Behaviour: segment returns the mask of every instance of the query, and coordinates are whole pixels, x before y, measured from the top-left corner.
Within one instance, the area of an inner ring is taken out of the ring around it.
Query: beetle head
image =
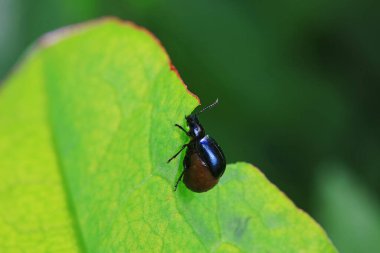
[[[199,139],[204,137],[205,136],[205,132],[203,127],[200,123],[197,116],[206,110],[213,107],[214,106],[218,103],[218,99],[216,99],[216,101],[210,105],[207,106],[200,111],[196,113],[194,113],[190,115],[185,117],[185,118],[190,129],[188,133],[193,138]]]
[[[188,132],[191,137],[197,139],[203,138],[205,136],[205,132],[203,127],[200,123],[198,119],[197,114],[192,114],[188,116],[186,116],[187,125],[189,126],[189,132]]]

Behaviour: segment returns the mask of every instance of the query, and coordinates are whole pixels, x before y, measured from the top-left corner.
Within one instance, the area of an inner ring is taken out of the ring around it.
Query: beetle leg
[[[184,144],[180,150],[172,157],[166,162],[168,163],[179,155],[183,150],[185,148],[189,145],[188,144]]]
[[[184,174],[184,169],[181,174],[177,180],[177,181],[174,187],[174,191],[176,191],[179,183],[182,179]]]
[[[187,131],[181,126],[177,124],[175,124],[175,126],[182,130],[182,131],[186,133],[186,135],[189,135]]]

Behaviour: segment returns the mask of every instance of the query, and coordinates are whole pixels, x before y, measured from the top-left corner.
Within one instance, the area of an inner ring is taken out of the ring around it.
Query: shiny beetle
[[[225,157],[222,150],[214,139],[205,134],[205,130],[198,120],[198,115],[208,109],[214,106],[218,103],[218,98],[214,103],[206,107],[199,112],[185,117],[189,130],[188,132],[181,126],[177,124],[174,125],[179,128],[187,134],[190,138],[190,142],[183,145],[181,149],[171,158],[167,161],[168,163],[175,158],[187,147],[186,154],[183,163],[184,168],[175,185],[174,192],[182,178],[187,188],[195,192],[205,192],[213,188],[218,183],[219,179],[225,171],[226,163]]]

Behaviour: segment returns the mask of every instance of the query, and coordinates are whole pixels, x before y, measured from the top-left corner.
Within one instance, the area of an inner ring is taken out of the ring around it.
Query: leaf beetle
[[[190,138],[190,142],[183,145],[181,149],[172,157],[167,161],[168,163],[175,158],[187,147],[186,154],[183,163],[184,168],[175,185],[174,191],[176,191],[178,184],[182,179],[187,188],[195,192],[205,192],[213,188],[218,182],[225,170],[226,166],[226,160],[222,150],[214,139],[205,134],[205,130],[198,120],[198,115],[208,109],[214,107],[218,102],[218,98],[214,103],[204,108],[199,113],[193,113],[185,117],[189,130],[188,132],[181,126],[177,124],[174,125],[187,134]]]

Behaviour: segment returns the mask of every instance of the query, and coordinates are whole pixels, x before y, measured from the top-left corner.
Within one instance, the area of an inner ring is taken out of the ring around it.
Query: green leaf
[[[173,127],[174,123],[185,124],[184,119],[198,104],[196,97],[188,92],[170,62],[166,53],[151,34],[139,27],[113,19],[107,19],[61,30],[45,36],[7,80],[0,94],[0,200],[2,204],[0,224],[0,252],[31,252],[55,251],[74,252],[265,252],[337,252],[323,231],[308,215],[298,209],[253,166],[243,163],[229,164],[218,186],[206,193],[193,193],[180,184],[178,191],[173,192],[173,186],[182,168],[180,158],[167,165],[166,160],[188,140],[182,132]]]

